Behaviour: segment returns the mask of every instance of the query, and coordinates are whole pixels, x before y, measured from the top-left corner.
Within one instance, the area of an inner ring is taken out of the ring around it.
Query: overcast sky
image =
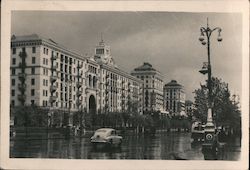
[[[242,51],[242,19],[240,14],[233,13],[229,14],[209,13],[192,13],[170,12],[50,12],[46,11],[40,12],[19,12],[12,12],[11,33],[17,35],[24,35],[36,33],[46,38],[50,38],[68,48],[81,54],[93,55],[95,46],[100,41],[102,32],[104,41],[111,46],[111,52],[116,64],[124,70],[130,72],[136,67],[140,65],[144,62],[149,62],[164,75],[164,84],[174,79],[185,87],[187,99],[193,100],[193,91],[199,87],[200,83],[205,83],[206,77],[198,72],[201,68],[203,62],[207,61],[207,49],[199,43],[200,29],[201,26],[206,26],[206,18],[209,17],[209,26],[213,28],[218,26],[222,28],[222,34],[223,40],[220,44],[216,40],[217,36],[217,32],[213,32],[211,43],[211,51],[212,75],[218,77],[229,84],[231,92],[241,95]]]

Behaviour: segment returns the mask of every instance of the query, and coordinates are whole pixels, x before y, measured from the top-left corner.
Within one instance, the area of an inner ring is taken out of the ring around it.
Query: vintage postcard
[[[247,1],[103,1],[13,1],[2,2],[1,77],[1,153],[0,166],[4,169],[151,169],[248,169],[249,133],[249,5]]]

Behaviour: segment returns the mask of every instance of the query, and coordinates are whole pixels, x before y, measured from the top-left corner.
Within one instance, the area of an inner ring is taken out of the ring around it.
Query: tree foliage
[[[218,126],[222,126],[226,125],[231,127],[235,129],[239,129],[241,126],[241,113],[238,106],[239,103],[233,99],[230,93],[228,86],[228,84],[217,78],[212,78],[212,92],[211,96],[212,102],[213,117]],[[200,89],[195,90],[195,102],[196,108],[194,112],[195,117],[203,122],[205,122],[207,117],[208,103],[208,89],[204,86],[201,85]]]
[[[33,127],[35,126],[40,127],[47,126],[48,121],[47,114],[49,110],[45,108],[34,106],[19,106],[11,109],[11,115],[15,116],[14,117],[15,125],[18,126],[29,126]]]

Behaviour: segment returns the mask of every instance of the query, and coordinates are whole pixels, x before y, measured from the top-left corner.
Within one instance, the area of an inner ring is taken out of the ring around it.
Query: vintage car
[[[203,141],[204,139],[204,131],[205,125],[204,125],[200,122],[195,122],[192,124],[191,133],[191,137],[193,140],[194,141]]]
[[[96,130],[94,134],[91,138],[91,143],[92,143],[94,147],[101,146],[105,146],[118,147],[116,146],[120,147],[122,142],[122,137],[117,135],[117,133],[115,129],[109,128],[103,128]]]

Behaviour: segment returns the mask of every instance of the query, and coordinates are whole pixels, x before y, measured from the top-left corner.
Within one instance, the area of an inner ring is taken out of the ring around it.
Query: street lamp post
[[[221,34],[220,36],[222,29],[219,27],[218,27],[211,29],[208,24],[208,18],[207,20],[207,26],[205,27],[201,27],[200,29],[201,35],[199,39],[202,44],[203,45],[207,45],[207,49],[208,63],[205,63],[200,71],[200,73],[204,74],[208,74],[207,86],[208,90],[208,111],[207,120],[205,128],[205,136],[203,145],[203,149],[214,149],[214,145],[217,141],[216,135],[215,132],[215,126],[213,122],[212,109],[213,106],[212,101],[212,79],[211,77],[212,73],[210,55],[210,38],[213,32],[218,31],[218,34],[217,41],[220,42],[222,41]]]

